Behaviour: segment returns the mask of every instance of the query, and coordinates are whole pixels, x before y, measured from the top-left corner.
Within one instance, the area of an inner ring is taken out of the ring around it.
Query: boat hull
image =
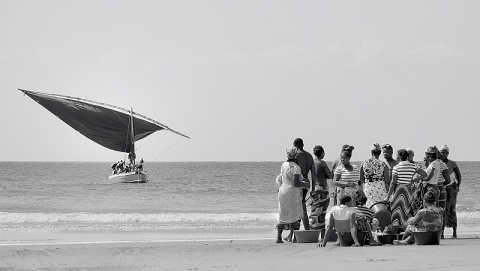
[[[130,172],[126,173],[122,173],[109,176],[109,180],[113,183],[145,183],[148,181],[147,176],[145,173],[141,172],[136,173],[134,172]]]

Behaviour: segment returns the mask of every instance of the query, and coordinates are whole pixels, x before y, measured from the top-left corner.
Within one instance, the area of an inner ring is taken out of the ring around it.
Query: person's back
[[[443,221],[443,209],[432,205],[422,209],[425,213],[422,220],[420,221],[421,227],[428,231],[437,231],[442,229]]]
[[[335,223],[335,227],[337,231],[338,232],[342,234],[346,232],[350,231],[350,222],[351,224],[350,218],[352,213],[356,213],[355,207],[351,207],[342,204],[337,206],[332,207],[331,212],[333,218]]]
[[[302,175],[304,178],[308,178],[308,174],[310,170],[311,170],[314,163],[314,161],[312,155],[308,152],[302,149],[299,149],[296,156],[297,160],[297,163],[301,169]]]
[[[327,176],[330,180],[333,176],[332,172],[328,169],[328,166],[325,161],[319,159],[315,159],[317,160],[314,160],[314,166],[316,173],[316,185],[321,186],[328,187],[327,178]]]

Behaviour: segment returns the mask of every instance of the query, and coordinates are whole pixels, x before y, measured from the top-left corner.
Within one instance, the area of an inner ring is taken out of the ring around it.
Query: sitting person
[[[378,242],[377,242],[375,233],[378,227],[379,223],[378,219],[374,217],[374,213],[371,209],[366,207],[367,198],[364,192],[361,189],[356,192],[356,200],[355,204],[356,204],[355,208],[356,212],[356,221],[357,229],[367,232],[367,236],[369,240],[371,246],[375,246],[382,245]]]
[[[329,220],[326,231],[325,236],[329,236],[334,227],[335,228],[340,246],[350,246],[357,247],[361,246],[360,242],[358,241],[356,225],[356,210],[352,207],[353,203],[351,196],[347,194],[340,196],[340,205],[332,208],[329,215]],[[324,238],[321,246],[324,247],[326,246],[327,238]]]
[[[436,196],[433,192],[429,191],[424,195],[424,203],[426,207],[419,210],[415,216],[408,219],[407,222],[408,225],[406,229],[402,240],[395,240],[393,244],[396,245],[406,245],[415,243],[413,232],[417,232],[421,231],[426,232],[433,232],[442,230],[443,220],[443,209],[435,206]]]

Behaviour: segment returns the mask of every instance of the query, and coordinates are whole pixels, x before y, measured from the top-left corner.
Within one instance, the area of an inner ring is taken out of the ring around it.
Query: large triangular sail
[[[133,146],[133,142],[140,140],[157,131],[163,130],[167,130],[187,138],[189,137],[172,129],[167,126],[147,117],[120,107],[79,98],[61,95],[42,93],[19,89],[74,129],[93,141],[111,150],[128,153],[130,152]],[[132,117],[135,124],[133,133],[128,132]]]

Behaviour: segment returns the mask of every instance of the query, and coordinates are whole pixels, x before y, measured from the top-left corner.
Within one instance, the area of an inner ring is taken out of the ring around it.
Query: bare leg
[[[278,224],[277,227],[277,238],[276,243],[283,243],[282,238],[282,234],[284,227],[284,225],[282,224]]]
[[[277,229],[277,238],[276,243],[284,243],[282,239],[282,234],[283,230],[279,229]]]
[[[306,202],[302,202],[303,212],[303,216],[302,220],[303,224],[305,230],[310,230],[310,227],[308,215],[306,207]]]

